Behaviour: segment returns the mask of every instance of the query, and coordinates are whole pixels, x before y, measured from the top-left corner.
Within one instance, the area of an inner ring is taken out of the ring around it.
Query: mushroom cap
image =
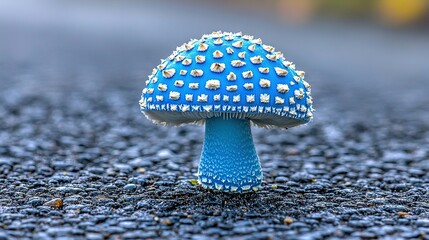
[[[239,33],[215,32],[204,35],[199,39],[193,39],[179,47],[156,67],[149,76],[141,96],[140,105],[141,110],[152,122],[168,125],[179,125],[189,123],[204,123],[204,119],[214,117],[249,119],[256,125],[264,127],[279,127],[288,128],[306,123],[312,119],[314,110],[312,106],[311,87],[304,79],[304,72],[295,70],[295,65],[291,62],[286,60],[281,52],[275,52],[274,47],[262,43],[261,39]]]

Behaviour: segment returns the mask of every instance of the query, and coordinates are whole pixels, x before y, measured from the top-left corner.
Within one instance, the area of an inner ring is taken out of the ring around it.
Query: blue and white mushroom
[[[272,127],[289,128],[307,123],[312,119],[314,110],[312,106],[311,87],[304,79],[304,72],[295,70],[295,64],[286,60],[281,52],[276,52],[274,47],[263,44],[261,39],[239,33],[215,32],[198,39],[193,39],[179,47],[155,68],[147,81],[140,100],[140,108],[147,118],[158,124],[169,125],[179,125],[191,123],[205,124],[205,138],[198,173],[199,182],[203,187],[226,192],[243,192],[256,191],[260,188],[263,178],[260,162],[254,146],[250,128],[251,124],[262,127]]]

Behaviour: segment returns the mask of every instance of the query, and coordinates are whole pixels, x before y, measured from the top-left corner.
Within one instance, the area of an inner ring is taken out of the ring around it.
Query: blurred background
[[[239,31],[259,37],[285,54],[286,58],[295,62],[298,68],[307,72],[307,79],[313,86],[317,109],[322,110],[319,116],[323,116],[324,102],[340,99],[344,102],[350,102],[356,110],[382,103],[395,109],[400,102],[402,108],[426,108],[426,94],[429,89],[429,0],[271,0],[267,1],[237,0],[200,1],[194,0],[172,1],[159,0],[155,1],[56,1],[42,0],[10,1],[2,0],[0,4],[0,87],[4,90],[14,91],[18,94],[34,94],[70,91],[104,91],[122,89],[130,91],[130,98],[137,103],[144,82],[154,66],[158,64],[160,59],[167,56],[178,46],[192,38],[198,38],[203,34],[218,30],[235,32]],[[342,104],[343,108],[350,105]]]

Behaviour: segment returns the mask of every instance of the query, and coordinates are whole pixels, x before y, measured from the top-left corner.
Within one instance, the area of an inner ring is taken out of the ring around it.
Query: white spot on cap
[[[267,67],[259,67],[258,69],[260,73],[267,74],[269,73],[269,68]]]
[[[191,70],[190,74],[192,75],[190,76],[197,77],[201,77],[203,74],[203,70],[199,69],[194,69],[192,70]]]
[[[268,52],[272,52],[276,49],[275,48],[269,45],[264,45],[266,44],[262,45],[262,48],[266,51]]]
[[[178,62],[183,61],[184,58],[186,58],[182,55],[179,55],[175,57],[175,61]]]
[[[203,106],[203,108],[206,112],[210,112],[212,110],[213,106],[209,105],[205,106]]]
[[[147,92],[148,94],[152,94],[154,92],[154,88],[147,88]]]
[[[270,80],[266,79],[260,79],[259,84],[262,88],[269,88],[270,86]]]
[[[228,81],[235,81],[236,79],[236,75],[232,72],[231,72],[226,76],[228,77],[226,77]]]
[[[185,100],[188,101],[192,102],[193,100],[193,94],[186,94],[185,96]]]
[[[163,70],[162,73],[163,77],[165,78],[169,78],[173,77],[176,71],[174,68],[170,68],[172,69]]]
[[[293,77],[295,81],[299,83],[301,79],[300,78],[299,76],[295,76]]]
[[[234,96],[233,97],[233,102],[238,103],[236,102],[240,102],[240,95],[236,95]]]
[[[307,81],[303,80],[304,87],[308,89],[311,89],[311,86]]]
[[[215,38],[219,38],[223,36],[224,35],[222,31],[214,31],[213,33],[212,31],[211,37]]]
[[[260,38],[255,39],[251,40],[252,43],[259,44],[259,45],[262,44],[262,39]]]
[[[223,101],[228,102],[229,100],[229,96],[227,95],[223,95]]]
[[[305,78],[305,72],[303,71],[298,71],[297,69],[296,73],[303,79]]]
[[[180,97],[180,93],[175,91],[171,91],[169,94],[169,98],[173,100],[178,100]]]
[[[227,54],[233,54],[234,52],[234,50],[232,48],[228,47],[227,49],[226,47]]]
[[[311,98],[307,98],[306,101],[308,105],[309,105],[313,104],[313,100]]]
[[[290,96],[289,101],[290,106],[291,104],[295,104],[295,101],[293,97],[291,97]]]
[[[208,96],[209,95],[203,94],[202,94],[198,96],[197,99],[198,102],[207,102]]]
[[[238,87],[237,85],[229,85],[231,86],[227,86],[226,89],[228,91],[235,91],[239,88]]]
[[[284,99],[280,97],[277,97],[276,95],[275,99],[275,103],[278,104],[284,104]]]
[[[184,81],[182,80],[176,80],[174,83],[175,86],[178,87],[182,87],[184,85]]]
[[[181,107],[182,112],[186,112],[189,111],[190,107],[189,105],[182,105],[182,109]]]
[[[155,83],[159,80],[157,79],[159,78],[155,77],[153,78],[152,79],[152,83]]]
[[[167,63],[161,63],[163,64],[160,64],[156,67],[160,70],[162,70],[166,67]]]
[[[219,73],[224,71],[225,67],[225,64],[223,63],[219,63],[215,62],[217,63],[212,63],[210,69],[213,72]]]
[[[270,99],[270,95],[268,94],[260,94],[260,102],[263,103],[269,103]]]
[[[252,88],[254,87],[253,83],[247,83],[243,84],[243,87],[248,90],[254,89]]]
[[[250,40],[254,38],[254,36],[250,35],[243,35],[242,38],[246,40]]]
[[[167,59],[170,60],[170,61],[174,59],[177,54],[177,51],[173,51],[173,53],[169,55]]]
[[[221,51],[217,50],[213,52],[213,57],[215,58],[219,58],[223,57],[223,53]]]
[[[187,51],[189,51],[194,48],[194,45],[193,44],[185,43],[183,46],[183,48]]]
[[[152,71],[151,75],[157,74],[155,73],[158,71],[157,68],[153,68]]]
[[[230,35],[226,35],[225,38],[225,40],[230,41],[234,39],[234,37]]]
[[[147,102],[152,102],[153,100],[153,98],[152,97],[148,97],[147,100]]]
[[[277,91],[281,93],[285,93],[289,91],[289,88],[287,84],[277,84]]]
[[[261,64],[263,60],[264,59],[260,56],[253,56],[255,57],[251,57],[250,60],[253,64]]]
[[[146,94],[147,92],[147,88],[144,88],[142,91],[143,94]]]
[[[307,117],[312,118],[313,116],[312,112],[310,111],[308,111],[306,115]]]
[[[248,49],[249,51],[254,52],[256,46],[257,45],[253,44],[249,46]]]
[[[219,88],[220,88],[220,81],[215,79],[210,79],[212,80],[207,80],[205,86],[206,88],[211,90],[215,90]]]
[[[303,89],[299,89],[298,91],[298,89],[294,91],[294,94],[297,99],[302,99],[304,97],[304,93]]]
[[[189,83],[189,88],[192,89],[198,89],[199,85],[199,83]]]
[[[141,99],[139,101],[140,108],[146,108],[147,105],[146,100],[145,98]]]
[[[187,74],[187,70],[180,70],[180,75],[184,76],[185,75]]]
[[[187,58],[183,60],[182,63],[184,66],[187,66],[191,64],[192,63],[192,59]]]
[[[272,61],[276,61],[277,59],[277,55],[275,54],[266,54],[266,58]]]
[[[288,67],[292,65],[293,63],[289,61],[283,61],[282,64],[286,67]]]
[[[214,39],[214,44],[217,45],[221,45],[223,42],[221,38],[220,37],[218,38],[215,40]]]
[[[242,74],[243,78],[247,78],[246,79],[254,77],[253,76],[253,72],[249,70],[250,71],[244,71]]]
[[[177,104],[171,104],[170,106],[170,110],[173,111],[177,111],[177,106],[178,108]]]
[[[222,95],[219,94],[217,94],[213,96],[214,101],[220,101],[220,96]]]
[[[197,51],[201,52],[205,52],[208,48],[208,44],[204,43],[201,43],[198,47]]]
[[[231,63],[232,66],[235,67],[241,67],[245,65],[246,65],[246,63],[240,60],[232,60]]]
[[[247,103],[251,103],[255,101],[255,95],[246,95],[246,101]]]
[[[195,58],[196,62],[199,63],[204,63],[206,59],[206,57],[202,55],[197,55]]]
[[[232,46],[236,48],[241,48],[243,44],[243,41],[237,41],[233,43],[232,42]]]
[[[165,98],[161,95],[156,95],[156,99],[157,101],[162,102],[164,99]]]
[[[245,57],[246,52],[240,52],[239,54],[238,52],[238,57],[244,59]]]
[[[283,77],[287,75],[288,73],[289,72],[285,69],[277,67],[274,68],[277,75]]]
[[[167,90],[167,88],[168,88],[166,84],[158,84],[158,90],[163,92]]]

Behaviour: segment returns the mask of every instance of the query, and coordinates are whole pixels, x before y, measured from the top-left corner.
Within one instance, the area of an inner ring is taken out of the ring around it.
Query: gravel
[[[410,83],[401,99],[391,99],[388,93],[399,92],[395,84],[384,84],[386,94],[374,95],[368,80],[363,80],[344,69],[337,72],[351,77],[345,81],[337,79],[332,69],[318,69],[316,63],[309,59],[309,68],[315,70],[308,77],[313,89],[317,112],[313,124],[288,130],[253,128],[253,136],[262,164],[265,179],[262,190],[256,193],[239,195],[218,193],[205,190],[195,184],[196,175],[204,132],[202,126],[163,127],[152,124],[139,112],[138,102],[143,82],[142,71],[146,76],[159,54],[154,54],[150,48],[137,48],[118,58],[128,62],[112,73],[105,65],[92,70],[77,68],[72,71],[68,61],[43,64],[48,60],[31,51],[26,58],[9,64],[11,51],[0,56],[0,66],[6,71],[0,71],[0,239],[134,239],[138,238],[161,239],[310,239],[366,239],[371,238],[394,239],[429,239],[429,126],[427,110],[429,99],[419,97],[425,86]],[[415,78],[399,78],[402,73],[398,72],[398,79],[411,81]],[[135,52],[143,52],[142,57],[135,57]],[[353,84],[359,80],[365,84]]]
[[[426,238],[429,233],[429,162],[427,149],[429,130],[428,122],[407,119],[383,110],[383,106],[379,106],[377,118],[370,120],[356,119],[353,111],[342,112],[343,117],[335,120],[344,138],[325,135],[333,126],[321,119],[297,130],[253,129],[256,144],[261,156],[265,179],[262,191],[254,194],[236,195],[216,193],[204,190],[194,183],[203,134],[203,127],[189,126],[174,128],[153,125],[140,114],[135,100],[139,96],[132,91],[111,90],[98,93],[69,92],[67,101],[60,101],[55,94],[13,96],[13,90],[2,91],[0,108],[3,114],[1,120],[0,157],[0,212],[1,238],[67,238],[82,239],[187,238],[192,239],[233,238],[239,236],[245,239],[267,239],[288,237],[297,239],[348,238]],[[318,114],[327,114],[333,110],[325,109]],[[63,204],[53,205],[55,199],[60,199]],[[338,103],[333,102],[328,106],[338,107]]]

